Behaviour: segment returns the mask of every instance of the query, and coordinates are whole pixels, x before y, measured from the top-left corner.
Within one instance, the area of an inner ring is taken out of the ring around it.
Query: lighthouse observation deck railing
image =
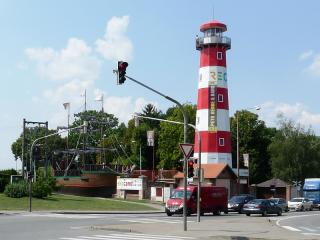
[[[197,37],[196,40],[196,48],[197,50],[201,49],[203,45],[220,44],[227,46],[228,49],[232,48],[231,47],[231,38],[223,36],[213,36],[209,37]]]

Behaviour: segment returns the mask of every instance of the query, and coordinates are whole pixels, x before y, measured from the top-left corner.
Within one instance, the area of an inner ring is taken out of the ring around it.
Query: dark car
[[[287,212],[289,211],[288,204],[286,200],[282,198],[270,198],[270,200],[274,202],[277,206],[281,207],[283,212],[285,212],[283,211]]]
[[[242,194],[244,195],[238,195],[231,197],[229,201],[228,202],[228,212],[235,212],[242,213],[242,211],[243,205],[252,200],[256,198],[252,195],[246,194]]]
[[[268,199],[254,199],[243,206],[243,213],[244,213],[248,216],[250,216],[252,214],[262,214],[262,216],[266,216],[269,214],[277,214],[278,216],[282,215],[282,208],[278,206],[272,201]]]

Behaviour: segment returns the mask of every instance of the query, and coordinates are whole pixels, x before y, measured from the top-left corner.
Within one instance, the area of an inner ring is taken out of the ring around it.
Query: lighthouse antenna
[[[214,17],[214,5],[213,3],[212,10],[212,20],[216,19]]]

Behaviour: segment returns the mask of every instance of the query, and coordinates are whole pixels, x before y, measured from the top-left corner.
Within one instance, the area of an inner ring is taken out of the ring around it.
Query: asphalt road
[[[206,215],[202,217],[199,224],[195,215],[188,218],[188,231],[183,231],[183,220],[181,216],[167,217],[164,213],[152,214],[62,214],[42,212],[26,213],[28,212],[0,214],[0,240],[73,240],[96,239],[104,239],[119,240],[123,239],[166,240],[174,239],[178,240],[183,239],[251,239],[255,238],[264,239],[320,239],[319,231],[320,211],[298,213],[294,212],[286,213],[280,217],[275,216],[263,217],[255,215],[249,217],[235,213],[218,216]],[[302,231],[293,231],[294,228]],[[292,229],[284,227],[289,225]]]
[[[313,212],[298,212],[289,216],[284,217],[277,220],[276,221],[277,225],[290,231],[296,232],[297,234],[301,234],[305,236],[310,236],[316,239],[320,239],[320,213],[319,211],[315,211]]]

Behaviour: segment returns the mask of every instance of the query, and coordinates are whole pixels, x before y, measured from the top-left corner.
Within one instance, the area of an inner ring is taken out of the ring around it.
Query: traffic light
[[[192,178],[194,175],[194,165],[193,167],[194,163],[193,160],[188,160],[188,162],[187,166],[188,164],[187,171],[188,178]]]
[[[126,76],[126,68],[128,67],[128,63],[127,62],[119,61],[118,62],[118,70],[117,81],[118,85],[120,85],[124,83],[126,79],[125,74]]]
[[[33,161],[38,161],[40,158],[40,154],[41,154],[39,146],[34,146],[33,148],[32,155]]]

